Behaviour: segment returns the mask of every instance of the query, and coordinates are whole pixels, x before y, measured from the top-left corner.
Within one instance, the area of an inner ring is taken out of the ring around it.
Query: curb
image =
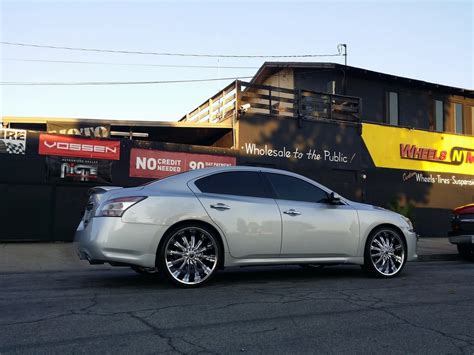
[[[437,261],[455,261],[462,260],[462,258],[458,255],[460,254],[432,254],[430,255],[418,255],[418,262]]]

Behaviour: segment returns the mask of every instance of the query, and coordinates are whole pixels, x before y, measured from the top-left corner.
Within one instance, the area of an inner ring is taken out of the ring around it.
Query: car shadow
[[[231,267],[218,272],[210,283],[205,286],[207,288],[224,287],[240,285],[268,285],[286,283],[301,283],[344,280],[348,281],[368,278],[368,276],[361,270],[359,266],[347,265],[341,266],[329,266],[319,269],[304,269],[298,266],[287,266]],[[176,287],[165,280],[162,276],[154,275],[140,275],[129,269],[125,268],[119,268],[121,269],[96,272],[96,274],[87,273],[87,275],[82,274],[80,282],[86,288],[137,289],[176,289]]]

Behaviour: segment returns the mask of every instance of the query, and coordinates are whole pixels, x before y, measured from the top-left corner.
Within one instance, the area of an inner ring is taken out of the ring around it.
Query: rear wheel
[[[406,261],[406,245],[402,236],[399,232],[392,228],[388,227],[382,227],[373,231],[367,240],[364,256],[364,264],[363,269],[373,276],[387,278],[396,277],[402,270]]]
[[[209,281],[214,275],[217,270],[220,261],[221,253],[218,237],[211,231],[207,228],[200,225],[190,224],[171,230],[165,238],[159,254],[159,260],[161,269],[170,281],[175,284],[182,287],[197,287]]]
[[[467,260],[472,261],[474,261],[474,245],[472,244],[457,244],[457,248],[460,256]]]

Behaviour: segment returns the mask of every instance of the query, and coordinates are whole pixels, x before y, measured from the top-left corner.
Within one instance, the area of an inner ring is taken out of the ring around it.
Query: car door
[[[272,187],[282,216],[282,244],[281,257],[338,257],[355,256],[358,250],[359,240],[359,225],[357,213],[352,207],[346,204],[335,205],[327,203],[327,193],[315,184],[294,176],[274,173],[264,173],[265,176]]]
[[[210,217],[219,227],[225,235],[231,256],[241,258],[278,257],[280,253],[282,237],[281,220],[279,209],[274,199],[270,197],[262,176],[259,171],[229,171],[209,175],[195,180],[193,190]]]

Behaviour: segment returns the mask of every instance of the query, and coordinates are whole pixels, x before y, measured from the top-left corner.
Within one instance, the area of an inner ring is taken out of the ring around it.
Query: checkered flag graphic
[[[6,149],[8,154],[25,154],[25,144],[19,143],[14,143],[6,142],[7,149]]]

